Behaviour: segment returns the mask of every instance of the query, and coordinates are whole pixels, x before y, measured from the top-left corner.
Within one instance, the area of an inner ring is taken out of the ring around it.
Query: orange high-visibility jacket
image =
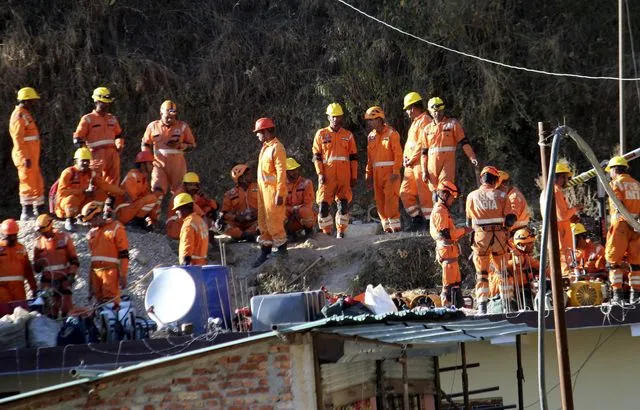
[[[200,208],[201,212],[200,215],[208,215],[209,213],[218,209],[218,204],[216,200],[208,197],[204,192],[200,191],[194,195],[193,194],[193,199],[196,206]]]
[[[382,169],[391,170],[391,173],[399,175],[402,164],[403,154],[399,134],[391,127],[385,124],[384,129],[379,134],[375,129],[370,132],[368,136],[368,144],[367,146],[368,160],[366,167],[366,179],[373,178],[375,169]]]
[[[575,249],[575,256],[578,267],[582,267],[587,273],[593,273],[602,272],[606,271],[605,247],[599,243],[595,243],[588,238],[584,247]]]
[[[352,133],[346,129],[342,128],[335,132],[328,126],[317,131],[313,143],[312,150],[314,157],[315,170],[317,174],[323,173],[327,179],[332,180],[341,179],[357,179],[358,160],[355,139]]]
[[[512,187],[510,191],[506,194],[511,207],[511,213],[515,214],[517,218],[515,224],[509,229],[514,230],[519,229],[528,225],[530,218],[530,213],[528,207],[527,202],[524,196],[518,188]]]
[[[9,129],[13,141],[12,158],[15,166],[19,166],[23,164],[24,160],[29,159],[33,162],[38,162],[40,155],[40,135],[37,125],[30,112],[22,106],[16,106],[11,115]]]
[[[471,219],[473,227],[488,225],[503,225],[506,215],[512,213],[510,202],[508,201],[505,193],[487,184],[483,184],[477,189],[473,191],[468,195],[466,203],[466,215],[467,219]]]
[[[286,200],[287,215],[291,213],[294,206],[303,209],[307,209],[312,211],[315,200],[315,195],[313,183],[310,179],[299,176],[297,180],[293,182],[288,182],[287,185],[288,194]]]
[[[129,260],[128,251],[128,240],[125,228],[118,220],[107,220],[104,225],[92,228],[88,233],[87,236],[91,253],[91,269],[110,268],[118,268],[120,277],[126,278]]]
[[[640,183],[628,174],[622,174],[610,181],[610,185],[616,196],[623,204],[631,214],[635,215],[636,219],[640,214]],[[612,223],[617,220],[624,220],[623,216],[617,210],[610,199],[610,209],[611,221]]]
[[[98,114],[95,110],[90,113],[83,116],[80,121],[74,134],[74,137],[85,142],[88,147],[93,150],[102,147],[111,146],[115,147],[115,139],[121,138],[122,129],[116,116],[110,113],[103,115]]]
[[[465,233],[465,229],[462,227],[457,228],[454,223],[449,210],[444,203],[438,201],[434,206],[431,216],[430,227],[430,234],[434,240],[443,242],[443,244],[448,245],[455,244]]]
[[[87,172],[82,172],[75,167],[75,165],[65,169],[60,176],[59,179],[57,194],[57,200],[58,204],[62,197],[73,195],[83,195],[83,192],[88,188],[91,182],[97,188],[106,191],[115,195],[123,195],[125,191],[116,185],[109,184],[105,182],[102,176],[91,170]]]
[[[570,223],[570,219],[577,214],[576,208],[570,207],[562,189],[558,184],[554,184],[554,190],[556,210],[557,222],[562,223]]]
[[[258,172],[258,184],[259,188],[265,186],[275,186],[275,194],[282,197],[284,202],[287,196],[286,159],[286,152],[283,146],[277,138],[273,138],[272,140],[263,144],[259,157]]]
[[[145,174],[138,169],[134,168],[128,171],[128,172],[121,182],[120,187],[131,199],[132,202],[147,195],[151,193],[150,186],[149,182]]]
[[[252,213],[257,216],[258,199],[258,184],[255,181],[248,186],[247,191],[239,185],[227,191],[224,195],[222,210],[224,214],[224,219],[228,221],[233,221],[237,215],[241,214]]]
[[[207,256],[209,240],[209,233],[208,228],[202,217],[196,213],[194,211],[184,219],[180,233],[179,250],[179,262],[183,264],[186,256],[191,256],[191,264],[196,265],[205,265],[207,261]]]
[[[24,246],[20,243],[16,243],[16,245],[11,247],[7,246],[7,242],[0,240],[0,281],[18,281],[23,282],[25,278],[28,282],[32,290],[36,290],[37,286],[30,261],[29,262],[28,254]]]
[[[407,166],[414,166],[420,164],[420,159],[422,148],[420,136],[425,130],[426,126],[432,122],[432,118],[425,112],[424,112],[413,120],[411,125],[408,131],[407,138],[404,149],[403,157],[407,159]]]
[[[460,143],[465,137],[463,128],[457,119],[448,117],[445,116],[440,123],[430,122],[425,127],[425,132],[421,134],[421,143],[423,148],[428,148],[430,154],[445,152],[455,152],[458,143]]]
[[[177,120],[169,127],[160,120],[156,120],[148,124],[143,137],[141,147],[142,150],[150,150],[153,146],[154,156],[160,165],[164,165],[167,155],[176,154],[182,154],[185,148],[193,148],[196,146],[195,139],[191,129],[187,123],[183,121]],[[178,144],[168,145],[169,141],[178,141]]]
[[[50,239],[42,235],[37,237],[33,252],[33,262],[35,267],[42,267],[42,271],[53,276],[61,277],[67,274],[75,274],[79,266],[79,262],[75,246],[70,235],[65,232],[54,230],[54,235]],[[55,275],[57,272],[62,275]]]

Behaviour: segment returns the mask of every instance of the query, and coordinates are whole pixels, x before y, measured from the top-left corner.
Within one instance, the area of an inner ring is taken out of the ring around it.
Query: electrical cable
[[[627,21],[627,26],[629,31],[629,35],[630,45],[635,76],[637,77],[639,76],[638,72],[638,68],[636,60],[635,51],[634,41],[632,31],[630,15],[630,11],[629,7],[628,0],[625,0],[626,13]],[[638,107],[640,111],[640,83],[635,82],[636,93],[638,98]]]
[[[560,77],[566,77],[593,80],[637,81],[639,82],[640,78],[621,78],[609,76],[593,76],[570,73],[562,73],[528,68],[504,63],[457,50],[428,40],[396,27],[361,10],[344,0],[336,0],[340,3],[344,5],[374,21],[402,34],[410,37],[435,47],[466,57],[505,68],[538,74]]]

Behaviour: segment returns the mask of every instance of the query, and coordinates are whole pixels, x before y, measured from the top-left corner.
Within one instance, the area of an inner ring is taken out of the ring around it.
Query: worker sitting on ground
[[[258,185],[255,181],[254,171],[247,164],[238,164],[231,169],[231,176],[236,186],[225,193],[221,212],[221,216],[217,225],[220,231],[238,241],[243,240],[250,242],[255,242],[258,234],[258,224],[257,220],[258,210]]]
[[[583,224],[579,223],[571,224],[572,233],[574,237],[575,249],[575,268],[582,274],[589,276],[594,279],[599,278],[605,280],[608,278],[606,270],[605,250],[604,246],[589,239],[587,231]]]
[[[194,202],[194,211],[204,219],[208,227],[211,227],[218,218],[218,202],[210,198],[201,188],[199,175],[194,172],[186,172],[183,177],[182,191],[191,195]],[[178,239],[181,232],[182,222],[171,208],[168,213],[166,228],[168,237],[174,239]]]
[[[116,217],[121,223],[125,225],[133,221],[138,225],[144,227],[147,231],[152,231],[158,217],[159,204],[157,195],[151,192],[149,181],[150,181],[150,175],[153,164],[153,154],[149,151],[141,151],[136,155],[135,162],[135,168],[128,171],[120,186],[124,191],[124,195],[119,196],[117,200],[114,213]]]
[[[194,211],[195,204],[191,195],[187,193],[181,193],[175,196],[173,203],[173,210],[182,222],[180,233],[179,250],[179,265],[206,265],[207,261],[209,238],[209,230],[207,225],[203,218]]]
[[[311,236],[313,232],[313,227],[316,221],[317,214],[314,208],[315,196],[313,184],[311,180],[300,175],[300,164],[293,158],[287,158],[286,162],[287,172],[287,187],[288,193],[286,201],[286,213],[285,228],[290,241],[294,241],[299,231],[304,230],[306,238]]]
[[[79,262],[73,240],[69,234],[53,228],[53,218],[47,214],[40,214],[36,221],[36,230],[38,234],[33,251],[33,265],[36,273],[41,273],[41,289],[52,289],[53,293],[51,297],[53,302],[50,310],[44,313],[53,318],[66,317],[72,306],[72,291],[76,273],[79,266]]]
[[[36,293],[37,285],[28,256],[26,249],[17,239],[19,228],[18,223],[13,219],[6,219],[0,225],[0,260],[0,303],[6,303],[16,301],[22,301],[26,300],[24,281],[27,280],[29,288],[32,293]]]
[[[98,170],[100,165],[92,162],[92,155],[88,148],[83,147],[76,150],[74,155],[75,163],[74,165],[65,169],[61,174],[58,181],[55,203],[55,212],[58,218],[65,219],[65,230],[70,231],[74,231],[75,219],[84,205],[92,201],[96,202],[101,206],[103,206],[109,192],[114,195],[123,195],[124,191],[118,186],[106,183]]]

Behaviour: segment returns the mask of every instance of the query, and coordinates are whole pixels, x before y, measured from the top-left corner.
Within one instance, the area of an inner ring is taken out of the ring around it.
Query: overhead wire
[[[634,71],[635,77],[639,77],[638,70],[635,54],[635,48],[630,16],[630,11],[629,7],[628,0],[625,0],[626,13],[627,21],[627,25],[629,33],[630,46],[631,50]],[[638,108],[640,112],[640,83],[636,82],[635,84],[636,92],[638,99]]]

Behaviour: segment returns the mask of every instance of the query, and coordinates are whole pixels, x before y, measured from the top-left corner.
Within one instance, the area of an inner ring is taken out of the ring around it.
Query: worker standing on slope
[[[473,254],[473,261],[476,272],[476,291],[477,309],[479,314],[486,314],[489,292],[489,268],[492,261],[498,272],[506,272],[507,266],[505,255],[508,251],[508,235],[507,230],[515,223],[516,216],[512,213],[511,206],[505,193],[496,188],[499,176],[497,168],[488,165],[481,170],[480,178],[482,185],[467,196],[466,209],[467,226],[473,227],[474,233],[472,246]],[[514,294],[512,289],[504,295],[507,299]]]
[[[83,116],[80,121],[73,136],[74,144],[77,148],[85,146],[91,150],[93,159],[102,163],[102,176],[107,184],[120,184],[120,154],[123,150],[125,144],[121,126],[116,116],[108,112],[114,100],[109,89],[105,87],[99,87],[94,90],[92,97],[96,108],[90,113]]]
[[[364,117],[370,130],[367,148],[368,160],[366,168],[366,183],[368,191],[373,187],[377,209],[384,232],[400,232],[401,226],[399,204],[399,195],[401,179],[400,172],[402,165],[402,150],[399,133],[385,123],[385,114],[381,107],[373,106],[367,110]]]
[[[258,240],[261,247],[261,254],[252,266],[257,267],[266,261],[274,246],[278,248],[278,256],[287,257],[287,238],[284,226],[284,222],[286,215],[285,201],[287,194],[286,159],[286,150],[275,134],[275,124],[271,118],[261,118],[256,121],[254,131],[262,145],[259,156],[257,177],[259,190],[258,199],[258,222],[260,233]]]
[[[433,120],[426,128],[421,137],[422,154],[421,159],[423,181],[427,182],[430,190],[434,190],[440,182],[447,181],[455,182],[456,164],[456,147],[460,144],[474,167],[478,167],[478,161],[469,141],[465,136],[463,128],[457,119],[448,117],[444,114],[445,105],[441,97],[432,97],[426,105]]]
[[[125,225],[134,220],[142,227],[149,231],[153,230],[154,225],[158,219],[159,207],[156,196],[151,191],[149,183],[153,164],[153,154],[148,151],[140,151],[135,158],[135,167],[128,171],[121,183],[120,188],[124,191],[124,195],[119,196],[116,204],[114,213],[116,217],[121,223]]]
[[[17,98],[18,102],[10,118],[9,130],[13,142],[12,159],[18,171],[19,189],[19,197],[22,208],[20,220],[24,221],[29,219],[32,214],[36,216],[44,212],[44,182],[40,167],[40,133],[31,111],[40,97],[32,87],[24,87],[18,91]]]
[[[89,301],[94,298],[98,304],[113,300],[117,306],[120,300],[120,290],[127,286],[127,278],[129,263],[128,238],[124,227],[119,221],[111,219],[104,219],[102,211],[102,206],[99,202],[91,201],[84,206],[81,213],[83,221],[89,223],[92,228],[87,234],[87,238],[91,255],[91,264],[89,276]]]
[[[173,209],[183,223],[180,231],[179,246],[179,265],[206,265],[207,261],[209,240],[209,232],[208,227],[203,218],[194,211],[195,204],[191,195],[187,193],[181,193],[176,195],[173,201]]]
[[[26,249],[17,239],[19,228],[18,223],[13,219],[5,219],[0,226],[0,303],[5,303],[26,300],[26,296],[24,282],[26,278],[30,291],[35,294],[37,287],[36,282],[28,256]]]
[[[628,282],[631,289],[630,298],[630,304],[640,303],[640,233],[634,230],[610,200],[610,217],[611,225],[607,233],[605,255],[606,261],[609,268],[609,278],[613,292],[612,303],[623,303],[623,288],[624,276],[628,275]],[[611,178],[610,185],[615,195],[628,211],[637,219],[640,214],[640,183],[629,175],[629,164],[623,156],[615,156],[609,162],[606,168]],[[629,272],[626,267],[627,263],[631,267]]]
[[[287,170],[287,183],[286,218],[285,229],[289,238],[295,240],[299,231],[304,230],[306,238],[309,238],[313,232],[313,227],[316,222],[316,213],[314,208],[315,202],[315,196],[313,184],[311,180],[300,175],[300,164],[293,158],[287,158],[286,162]]]
[[[41,289],[53,289],[54,293],[52,297],[53,303],[51,311],[47,313],[53,318],[66,317],[73,305],[72,298],[72,291],[76,273],[79,267],[79,260],[71,235],[53,228],[53,218],[47,214],[41,214],[36,221],[36,228],[38,235],[33,251],[33,265],[36,273],[41,273]]]
[[[314,138],[312,150],[316,172],[318,176],[318,188],[316,198],[319,207],[318,224],[323,233],[331,236],[333,229],[333,223],[330,213],[330,207],[335,199],[337,207],[335,221],[337,231],[336,238],[343,238],[349,223],[349,207],[352,200],[352,189],[357,181],[358,158],[355,139],[352,133],[342,127],[344,113],[341,105],[337,103],[330,103],[326,111],[330,126],[318,130]]]
[[[444,306],[450,306],[463,307],[463,300],[461,290],[461,275],[458,260],[459,254],[458,241],[467,233],[473,230],[469,227],[456,227],[450,213],[450,208],[459,195],[457,187],[451,181],[446,181],[441,183],[436,192],[436,202],[431,216],[430,233],[432,237],[436,242],[436,256],[438,261],[442,267],[442,289],[441,298]]]
[[[405,210],[412,219],[410,230],[415,231],[419,230],[424,219],[429,223],[433,205],[432,194],[427,184],[422,178],[421,151],[420,136],[432,119],[424,110],[422,97],[417,92],[410,92],[404,98],[404,104],[403,108],[407,116],[412,122],[408,132],[403,154],[404,177],[400,189],[400,196]]]
[[[499,180],[497,188],[498,188],[505,193],[511,206],[512,213],[516,215],[516,221],[510,229],[510,235],[513,235],[517,230],[528,226],[530,218],[530,213],[526,199],[520,190],[514,186],[508,172],[501,170],[499,172]]]
[[[217,224],[220,230],[234,239],[238,241],[243,240],[250,242],[255,242],[258,231],[258,185],[255,181],[255,174],[247,164],[238,164],[233,167],[231,171],[231,176],[236,186],[225,193],[221,213],[221,221]]]
[[[188,172],[184,174],[182,188],[179,192],[184,192],[190,194],[194,202],[194,212],[203,217],[207,226],[210,227],[217,220],[218,212],[218,202],[208,197],[201,189],[200,178],[198,174],[194,172]],[[175,213],[171,208],[167,215],[166,229],[168,238],[178,239],[180,234],[181,229],[183,222]]]

